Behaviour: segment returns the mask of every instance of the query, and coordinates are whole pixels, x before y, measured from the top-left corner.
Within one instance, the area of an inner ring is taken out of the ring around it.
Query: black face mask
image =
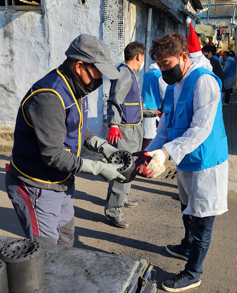
[[[172,85],[177,82],[181,80],[183,75],[182,71],[181,71],[179,63],[178,65],[177,63],[174,67],[168,70],[162,71],[162,75],[163,79],[167,84]]]
[[[84,66],[91,80],[88,84],[85,84],[85,83],[81,77],[82,76],[78,75],[79,78],[87,92],[91,93],[92,92],[98,88],[103,82],[103,79],[102,78],[98,79],[93,78],[91,74],[85,65]]]

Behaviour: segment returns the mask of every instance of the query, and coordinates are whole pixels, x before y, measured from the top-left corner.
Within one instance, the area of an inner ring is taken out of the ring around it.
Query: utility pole
[[[209,13],[211,0],[208,0],[208,5],[207,18],[207,25],[209,25]]]

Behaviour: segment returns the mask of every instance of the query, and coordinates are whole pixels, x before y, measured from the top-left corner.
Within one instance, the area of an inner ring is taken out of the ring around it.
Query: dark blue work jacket
[[[27,119],[25,109],[28,102],[37,94],[45,92],[50,92],[56,94],[60,100],[64,109],[65,109],[66,118],[65,122],[67,133],[64,143],[65,150],[69,151],[78,156],[80,155],[81,149],[84,139],[86,126],[88,102],[86,98],[81,99],[81,105],[79,106],[78,102],[73,92],[64,75],[56,68],[34,84],[23,99],[18,114],[14,139],[13,158],[12,164],[14,168],[24,176],[39,182],[48,183],[59,183],[65,181],[72,173],[57,170],[50,167],[44,162],[40,154],[40,150],[34,128]]]
[[[143,119],[142,102],[140,90],[137,79],[133,71],[126,64],[122,64],[117,68],[126,67],[130,72],[133,83],[127,95],[124,100],[123,104],[121,105],[122,109],[122,116],[121,125],[125,126],[126,125],[135,125],[140,124],[142,119]]]

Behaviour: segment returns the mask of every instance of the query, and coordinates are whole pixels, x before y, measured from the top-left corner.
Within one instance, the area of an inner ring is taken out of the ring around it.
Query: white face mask
[[[139,71],[143,71],[142,70],[144,66],[144,60],[143,62],[140,66]]]

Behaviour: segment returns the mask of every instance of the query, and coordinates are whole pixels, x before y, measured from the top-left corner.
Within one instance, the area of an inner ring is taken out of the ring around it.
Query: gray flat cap
[[[72,41],[69,47],[65,53],[67,57],[73,60],[80,61],[91,64],[94,64],[95,66],[103,75],[112,80],[120,78],[120,73],[112,63],[110,55],[110,51],[107,45],[97,37],[86,34],[81,34],[76,38]]]

